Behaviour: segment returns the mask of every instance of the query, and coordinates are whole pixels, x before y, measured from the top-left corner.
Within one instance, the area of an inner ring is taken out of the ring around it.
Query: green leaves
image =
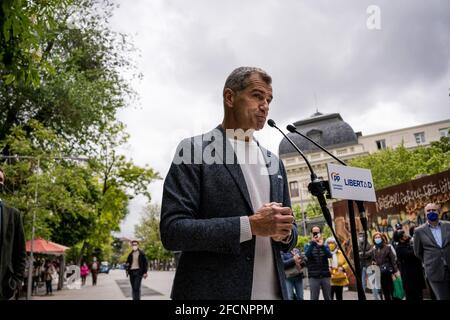
[[[432,142],[429,147],[419,147],[415,149],[407,149],[402,145],[395,149],[386,149],[370,155],[353,159],[349,162],[351,166],[371,169],[376,190],[405,182],[415,179],[419,175],[424,174],[429,175],[447,170],[450,166],[450,139],[446,137],[442,137],[440,141]]]
[[[141,220],[139,224],[135,226],[135,236],[141,240],[141,246],[145,252],[149,260],[162,260],[167,259],[172,257],[172,253],[164,248],[160,239],[160,231],[159,227],[160,219],[160,206],[156,204],[149,204],[143,213]]]

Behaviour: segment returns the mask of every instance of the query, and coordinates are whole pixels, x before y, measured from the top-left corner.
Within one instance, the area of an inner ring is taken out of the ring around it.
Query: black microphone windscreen
[[[288,131],[293,132],[291,133],[295,132],[296,128],[296,127],[290,124],[288,125],[286,126],[288,127],[286,127]]]
[[[274,127],[275,125],[275,121],[271,119],[269,119],[267,123],[268,123],[269,126]]]

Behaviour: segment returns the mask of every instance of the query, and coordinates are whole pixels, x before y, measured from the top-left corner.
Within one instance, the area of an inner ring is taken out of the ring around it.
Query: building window
[[[414,133],[415,139],[417,144],[424,143],[425,143],[425,134],[424,132]]]
[[[347,153],[347,149],[340,149],[338,150],[337,151],[337,155],[342,155],[346,153]]]
[[[440,135],[442,137],[446,137],[450,138],[450,128],[441,128],[443,129],[439,129]]]
[[[385,139],[381,140],[377,140],[376,142],[377,148],[379,150],[386,149],[386,146]]]
[[[298,183],[297,181],[293,181],[289,183],[291,197],[297,197],[299,196],[299,192]]]

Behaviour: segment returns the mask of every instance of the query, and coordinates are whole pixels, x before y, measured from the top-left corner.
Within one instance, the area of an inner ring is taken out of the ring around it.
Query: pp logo
[[[336,182],[339,182],[340,180],[340,178],[339,173],[333,172],[332,171],[331,176],[332,180]]]

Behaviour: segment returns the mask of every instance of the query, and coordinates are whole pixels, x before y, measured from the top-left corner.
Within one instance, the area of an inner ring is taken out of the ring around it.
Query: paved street
[[[80,289],[74,289],[72,290],[66,289],[59,291],[54,290],[54,296],[46,296],[41,294],[33,296],[33,300],[131,300],[131,287],[128,279],[123,270],[111,270],[109,274],[99,274],[97,286],[92,286],[92,280],[89,276],[85,286]],[[170,299],[170,292],[175,271],[149,271],[149,277],[142,282],[142,300],[165,300]],[[344,300],[357,300],[357,296],[356,292],[348,291],[344,291]],[[309,300],[310,294],[309,290],[304,290],[305,300]],[[373,295],[367,294],[367,298],[371,300]]]

